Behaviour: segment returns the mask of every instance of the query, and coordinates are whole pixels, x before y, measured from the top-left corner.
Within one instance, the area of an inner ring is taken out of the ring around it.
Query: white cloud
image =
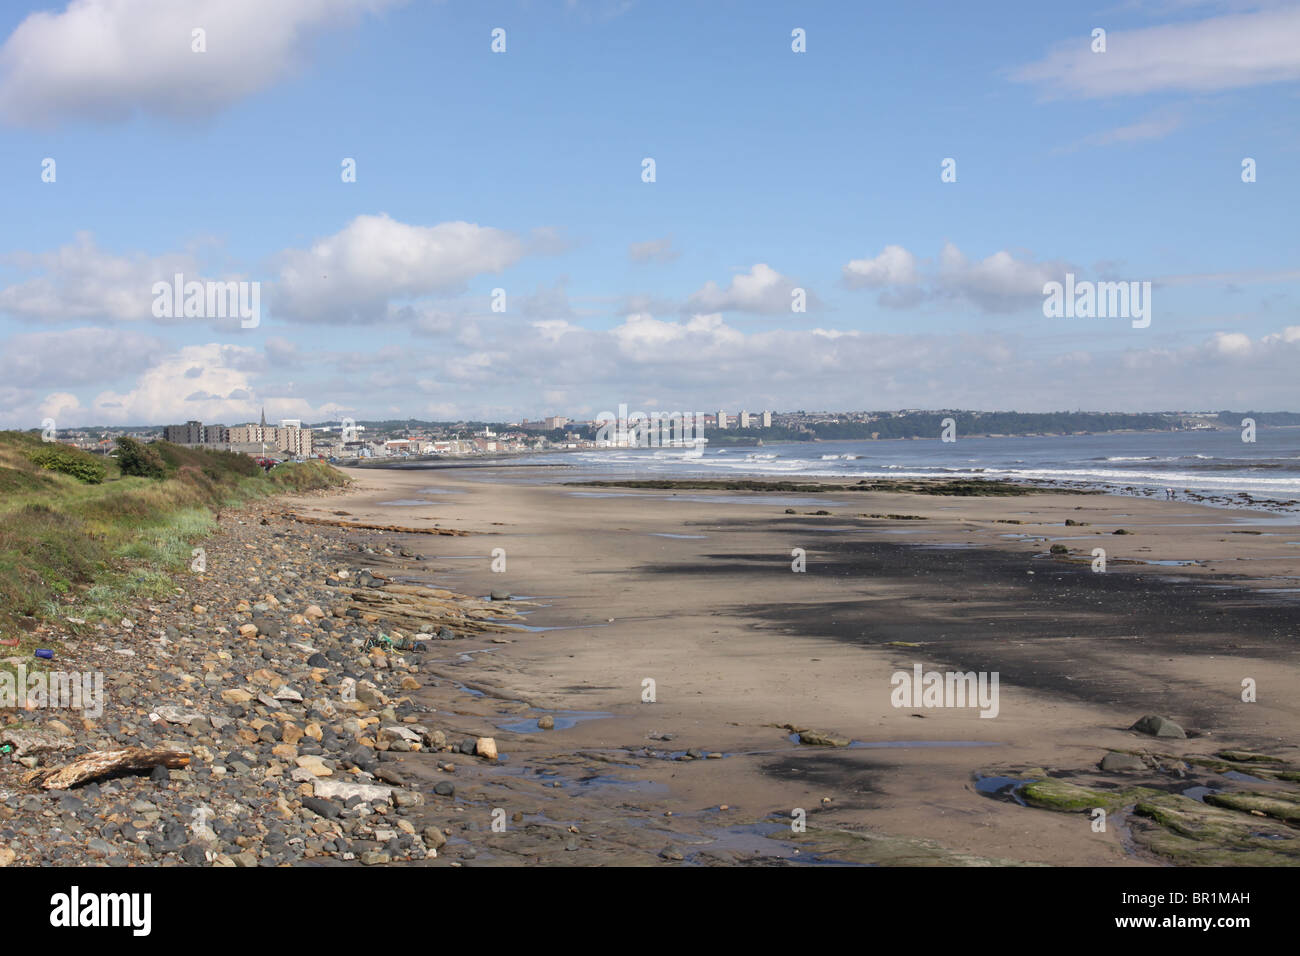
[[[175,117],[206,116],[269,86],[298,69],[307,58],[311,38],[320,30],[348,25],[361,13],[378,11],[404,0],[95,0],[72,0],[63,12],[35,12],[25,18],[0,48],[0,116],[13,123],[44,126],[67,118],[117,122],[139,112]],[[206,30],[206,53],[192,50],[192,30]]]
[[[446,222],[431,226],[408,225],[383,215],[359,215],[338,233],[315,242],[310,249],[285,251],[275,291],[274,312],[278,316],[301,321],[366,323],[382,320],[389,315],[389,300],[463,289],[468,280],[483,273],[499,273],[536,248],[531,243],[507,231],[465,222]]]
[[[879,303],[890,308],[910,308],[928,299],[955,299],[972,304],[986,312],[1007,312],[1041,303],[1044,282],[1061,279],[1068,267],[1060,263],[1041,262],[1003,250],[978,261],[972,261],[956,246],[948,241],[941,250],[936,268],[922,269],[914,253],[896,245],[887,246],[877,257],[850,261],[841,268],[847,285],[880,290]]]
[[[105,389],[93,399],[89,416],[92,421],[106,423],[170,423],[192,419],[233,424],[257,419],[260,409],[248,367],[259,363],[258,352],[248,347],[212,343],[185,347],[164,357],[140,375],[133,387],[123,393]]]
[[[953,243],[945,243],[940,255],[939,284],[942,294],[963,298],[990,312],[1004,312],[1042,302],[1044,283],[1060,280],[1069,268],[1061,264],[1035,262],[1026,258],[1017,258],[1007,251],[999,251],[978,262],[972,262]]]
[[[735,311],[765,314],[789,313],[792,305],[792,291],[798,284],[762,262],[753,266],[748,274],[736,274],[725,291],[711,280],[689,298],[687,305],[688,310],[700,313]],[[807,292],[807,308],[815,308],[815,297]]]
[[[915,256],[903,247],[896,245],[888,245],[876,257],[853,260],[844,265],[842,271],[845,282],[852,288],[880,288],[888,286],[911,285],[918,281],[917,264]]]
[[[1038,85],[1047,95],[1092,98],[1170,91],[1201,92],[1233,89],[1300,79],[1300,8],[1292,6],[1135,30],[1108,32],[1106,52],[1093,53],[1088,32],[1055,47],[1045,58],[1011,72],[1012,80]]]
[[[49,387],[55,385],[80,385],[87,381],[105,381],[141,371],[166,349],[161,340],[135,332],[100,328],[79,328],[67,330],[15,335],[8,338],[0,355],[0,379],[12,385]]]
[[[94,319],[133,321],[152,320],[153,284],[159,281],[172,282],[175,273],[183,273],[188,278],[199,278],[194,257],[176,252],[154,257],[143,253],[118,255],[101,250],[89,232],[78,232],[72,242],[51,252],[35,254],[23,253],[9,255],[5,258],[23,270],[38,274],[0,291],[0,311],[19,317],[49,322]]]

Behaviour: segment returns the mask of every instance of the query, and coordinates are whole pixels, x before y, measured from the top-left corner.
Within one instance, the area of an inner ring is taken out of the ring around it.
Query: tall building
[[[745,410],[740,411],[739,428],[747,429],[751,427],[750,416],[749,412]]]
[[[182,425],[169,425],[164,428],[164,440],[176,444],[202,444],[204,440],[204,431],[202,422],[191,420]]]
[[[727,427],[727,416],[724,410],[718,410],[716,417],[716,427],[720,430],[725,430]]]
[[[763,428],[772,428],[772,415],[771,411],[763,411],[761,420]]]

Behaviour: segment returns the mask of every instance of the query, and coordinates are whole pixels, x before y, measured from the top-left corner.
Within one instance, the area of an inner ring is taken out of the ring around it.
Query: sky
[[[509,421],[555,414],[587,419],[623,404],[646,411],[950,408],[1029,411],[1300,410],[1300,3],[1173,0],[1044,3],[602,0],[10,0],[0,12],[0,428],[247,421],[404,418]],[[1148,315],[1047,316],[1045,287],[1080,282],[1136,282]],[[205,297],[169,316],[174,275],[200,288],[242,282],[249,317],[221,315]]]

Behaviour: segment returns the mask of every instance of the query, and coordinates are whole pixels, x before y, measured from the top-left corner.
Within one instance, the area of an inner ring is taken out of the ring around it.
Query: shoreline
[[[1245,720],[1231,707],[1243,672],[1268,673],[1272,687],[1295,686],[1300,664],[1290,638],[1297,610],[1285,594],[1254,591],[1296,587],[1294,533],[1255,533],[1234,514],[1185,503],[1044,494],[1020,498],[953,498],[868,492],[871,508],[811,495],[788,516],[784,496],[737,492],[697,495],[651,491],[578,498],[573,487],[493,483],[476,474],[427,496],[428,506],[379,507],[388,497],[417,500],[422,479],[411,473],[358,490],[349,509],[359,520],[385,512],[492,533],[477,549],[450,542],[430,569],[481,593],[506,583],[519,594],[549,596],[528,621],[554,630],[529,634],[460,662],[482,689],[558,711],[613,714],[503,743],[541,754],[558,737],[578,749],[694,748],[704,755],[684,779],[674,761],[628,756],[624,773],[670,790],[661,804],[682,820],[692,807],[727,805],[734,819],[740,792],[752,798],[738,827],[769,827],[774,808],[826,804],[836,833],[881,829],[895,840],[931,840],[940,821],[975,816],[979,828],[941,827],[946,852],[1003,859],[1008,834],[1030,823],[1020,815],[1054,816],[989,799],[975,790],[975,775],[1024,761],[1087,780],[1108,750],[1149,749],[1157,743],[1125,729],[1149,710],[1181,719],[1195,736],[1180,744],[1191,758],[1210,759],[1223,746],[1267,749],[1295,762],[1294,705],[1274,698]],[[979,626],[952,617],[970,605],[1017,636],[997,649],[1004,701],[1001,719],[986,722],[958,712],[926,713],[924,741],[987,743],[990,747],[885,746],[917,738],[917,719],[888,707],[888,676],[923,655],[926,667],[981,667]],[[1161,860],[1072,830],[1072,839],[1011,855],[1025,862],[1140,865]],[[1179,629],[1214,610],[1222,589],[1262,610],[1232,612],[1270,636],[1262,641],[1206,629],[1193,642]],[[1078,557],[1033,557],[1066,536],[1113,549],[1109,574],[1080,577]],[[1026,623],[1016,582],[1037,578],[1061,586],[1061,601],[1046,604],[1043,622]],[[774,726],[788,723],[859,741],[856,747],[823,749],[793,744]],[[790,546],[799,540],[824,575],[790,575]],[[1086,610],[1091,590],[1104,579],[1119,615]],[[1073,666],[1042,669],[1044,648],[1060,657],[1061,640],[1078,643]],[[878,777],[895,765],[908,785],[880,779],[863,799],[854,780]],[[988,607],[961,591],[965,577],[995,590]],[[489,551],[499,545],[509,553],[508,572],[491,573]],[[918,514],[926,520],[861,519],[878,506],[881,512]],[[655,706],[640,701],[645,676],[662,690]],[[1163,787],[1182,777],[1153,767],[1147,776]],[[926,812],[913,807],[916,792],[937,793]],[[1142,563],[1189,558],[1198,564],[1173,567]],[[821,779],[826,790],[810,792],[796,781]],[[1032,825],[1052,833],[1059,821],[1039,818]],[[1124,655],[1123,673],[1111,675],[1114,653]],[[953,584],[920,585],[946,571]],[[945,633],[954,620],[972,636]],[[1064,517],[1089,524],[1065,530]],[[896,631],[871,640],[872,627]],[[855,606],[873,613],[855,621]]]
[[[126,742],[182,748],[195,755],[189,768],[50,793],[17,784],[6,763],[0,821],[20,862],[479,865],[782,865],[807,864],[1152,866],[1179,863],[1294,864],[1300,851],[1278,821],[1299,781],[1298,707],[1284,690],[1300,683],[1298,527],[1279,533],[1203,505],[1077,494],[965,497],[880,492],[782,493],[599,488],[517,482],[511,465],[497,473],[411,470],[348,469],[355,485],[346,492],[281,498],[222,515],[205,574],[182,582],[184,593],[134,614],[136,624],[65,642],[61,666],[99,666],[110,674],[109,713],[87,727],[54,710],[27,715],[66,746],[28,758],[41,768],[63,762],[70,747]],[[995,718],[968,707],[894,706],[891,677],[921,670],[999,674]],[[404,626],[426,600],[500,618],[487,630]],[[1211,814],[1214,835],[1190,843],[1150,815]],[[1128,729],[1149,712],[1182,724],[1187,738],[1157,738]],[[64,839],[40,842],[23,837],[46,808],[56,809]],[[186,820],[199,804],[230,817],[209,838]],[[1098,834],[1081,808],[1107,808],[1113,826]],[[1259,681],[1258,703],[1238,702],[1243,675]],[[1107,547],[1107,572],[1089,571],[1093,546]],[[345,702],[345,680],[376,688]],[[807,568],[793,572],[792,549],[803,549]],[[1097,768],[1127,754],[1127,770]]]

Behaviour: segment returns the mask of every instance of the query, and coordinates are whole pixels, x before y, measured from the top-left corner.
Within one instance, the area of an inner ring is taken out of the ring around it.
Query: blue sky
[[[264,404],[269,418],[590,416],[621,404],[662,409],[960,407],[1003,409],[1299,408],[1294,371],[1300,352],[1296,210],[1300,208],[1300,5],[1293,3],[856,3],[383,0],[85,0],[4,6],[0,18],[0,320],[0,426],[250,420]],[[1045,319],[1042,285],[1072,272],[1081,280],[1152,282],[1150,327],[1115,318]],[[260,322],[154,318],[152,282],[186,279],[260,282]],[[342,159],[356,159],[356,183],[341,182]],[[941,161],[955,159],[957,182],[940,181]],[[807,312],[790,311],[794,288],[806,290]],[[806,53],[791,51],[793,28],[806,31]],[[1256,160],[1257,181],[1241,181],[1244,157]],[[206,51],[192,51],[192,28],[205,28]],[[1106,30],[1106,52],[1091,51],[1093,29]],[[496,27],[506,30],[506,52],[489,49]],[[642,182],[643,158],[654,158],[656,181]],[[496,288],[506,290],[504,313],[489,308]],[[41,181],[45,158],[55,159],[55,182]]]

